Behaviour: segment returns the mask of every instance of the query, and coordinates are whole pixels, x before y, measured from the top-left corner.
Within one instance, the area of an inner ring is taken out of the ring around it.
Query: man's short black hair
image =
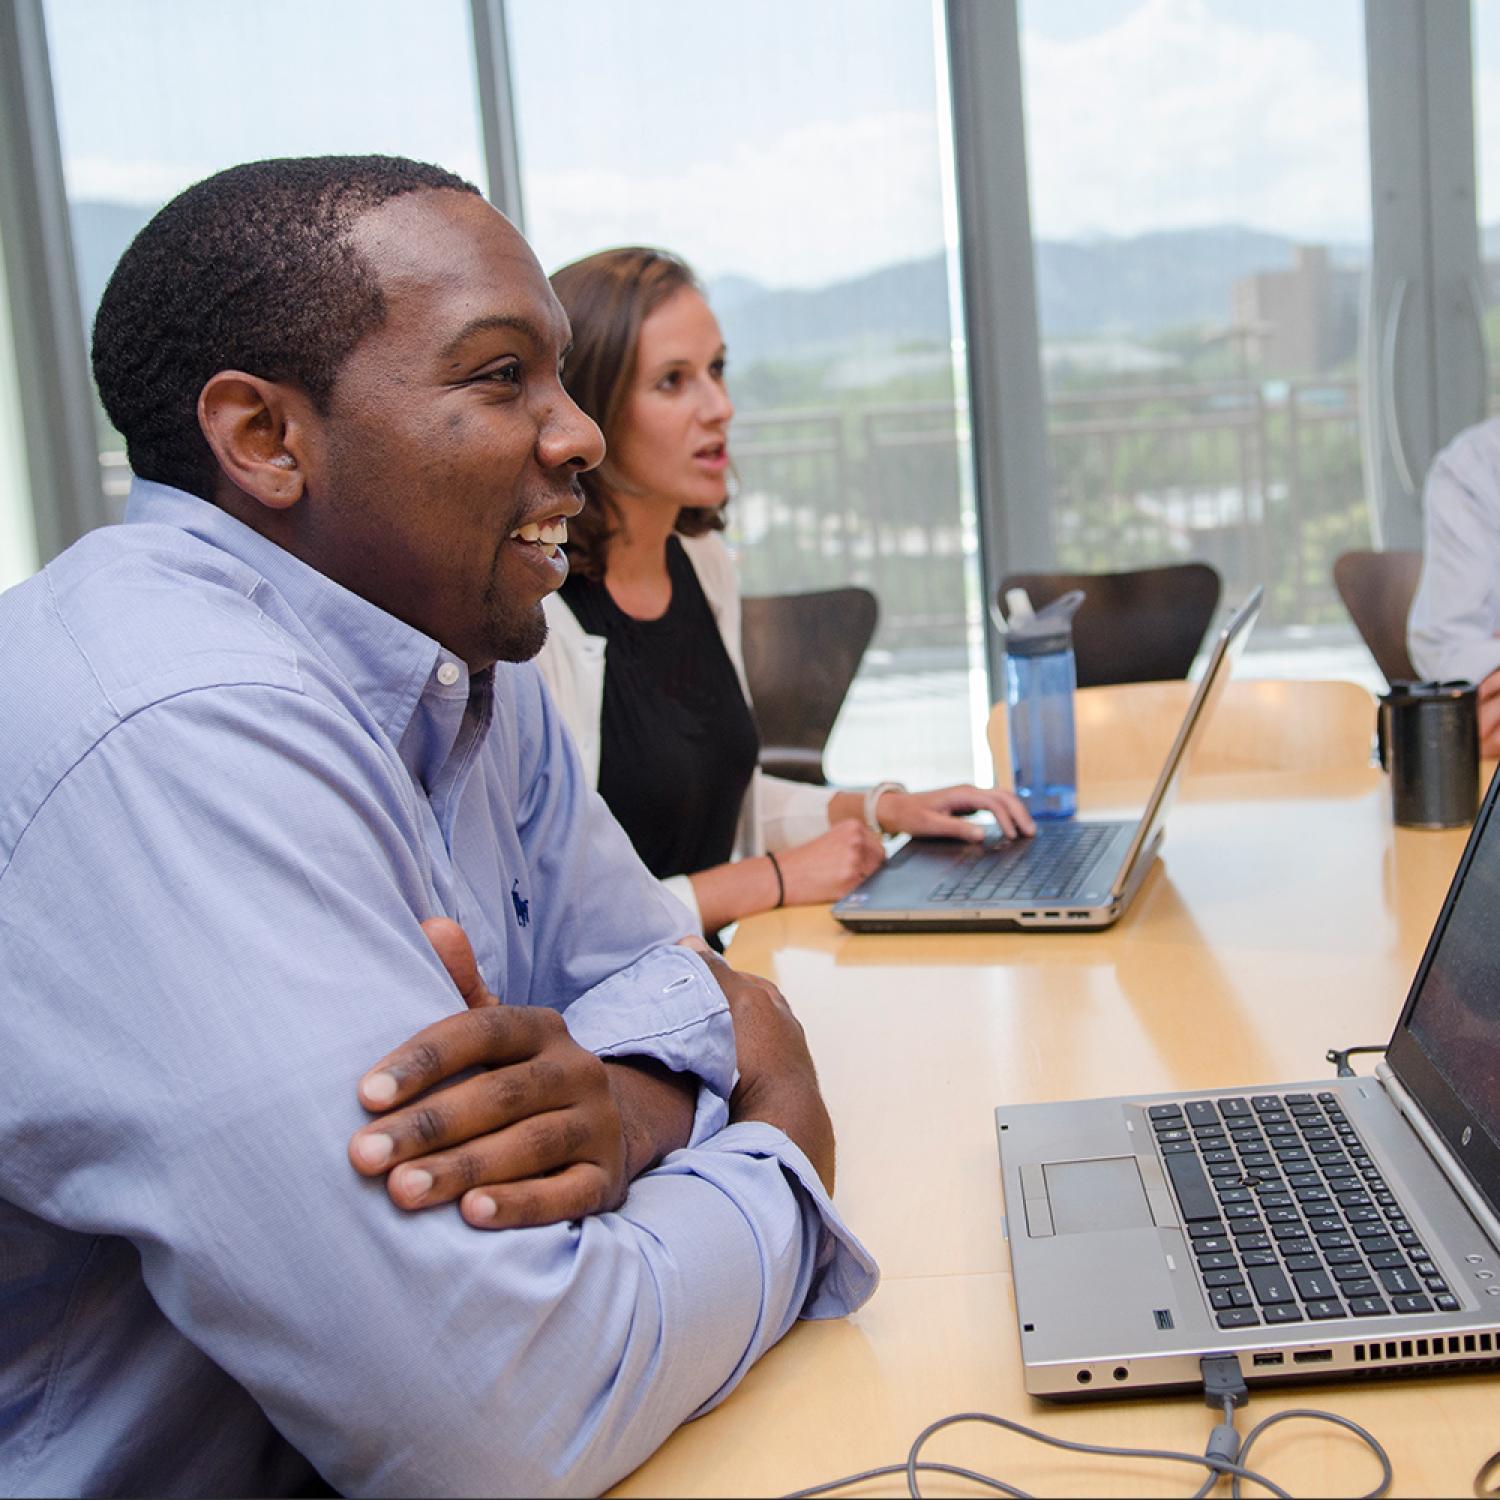
[[[116,266],[101,300],[93,330],[92,367],[105,412],[126,441],[128,461],[136,474],[213,499],[219,467],[197,423],[197,401],[202,388],[215,373],[229,368],[298,386],[325,412],[340,366],[361,339],[383,323],[386,307],[374,274],[350,242],[353,226],[364,213],[408,192],[438,188],[477,194],[475,186],[441,168],[391,156],[348,156],[268,160],[235,166],[193,185],[163,207],[139,233]]]

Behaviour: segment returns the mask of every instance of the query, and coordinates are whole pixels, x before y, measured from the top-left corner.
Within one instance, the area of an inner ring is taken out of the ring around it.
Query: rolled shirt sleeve
[[[610,977],[570,1005],[564,1013],[573,1039],[602,1058],[649,1057],[675,1072],[695,1075],[700,1083],[690,1144],[697,1146],[728,1123],[728,1102],[737,1078],[735,1033],[725,997],[700,958],[685,948],[656,949],[628,969]]]

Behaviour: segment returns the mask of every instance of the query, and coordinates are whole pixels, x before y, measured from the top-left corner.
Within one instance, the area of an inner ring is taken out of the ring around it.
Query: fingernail
[[[354,1146],[355,1153],[361,1163],[369,1168],[379,1168],[389,1160],[393,1152],[394,1144],[392,1137],[383,1133],[374,1133],[357,1137]]]
[[[396,1078],[390,1072],[378,1072],[369,1076],[361,1086],[361,1091],[365,1099],[371,1103],[382,1106],[390,1103],[395,1097],[398,1086]]]
[[[419,1168],[410,1168],[400,1174],[399,1186],[403,1195],[411,1199],[419,1199],[425,1196],[433,1184],[433,1176],[428,1172]]]
[[[465,1205],[468,1215],[471,1219],[488,1220],[494,1218],[497,1212],[496,1206],[492,1199],[483,1195],[475,1195],[466,1200]]]

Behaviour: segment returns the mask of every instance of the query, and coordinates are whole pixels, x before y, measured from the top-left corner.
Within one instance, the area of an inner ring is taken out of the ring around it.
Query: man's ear
[[[221,371],[210,378],[199,394],[198,423],[229,484],[270,509],[283,510],[295,504],[305,492],[309,407],[307,399],[289,386],[237,371]]]

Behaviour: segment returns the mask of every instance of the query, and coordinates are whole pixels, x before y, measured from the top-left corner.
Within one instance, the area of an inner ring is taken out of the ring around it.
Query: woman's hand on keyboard
[[[896,790],[886,791],[879,799],[875,814],[886,833],[905,833],[920,837],[951,837],[979,843],[985,836],[985,826],[962,815],[987,811],[1008,837],[1033,835],[1036,825],[1020,799],[1007,789],[983,789],[970,785],[958,785],[927,792],[913,793]]]

